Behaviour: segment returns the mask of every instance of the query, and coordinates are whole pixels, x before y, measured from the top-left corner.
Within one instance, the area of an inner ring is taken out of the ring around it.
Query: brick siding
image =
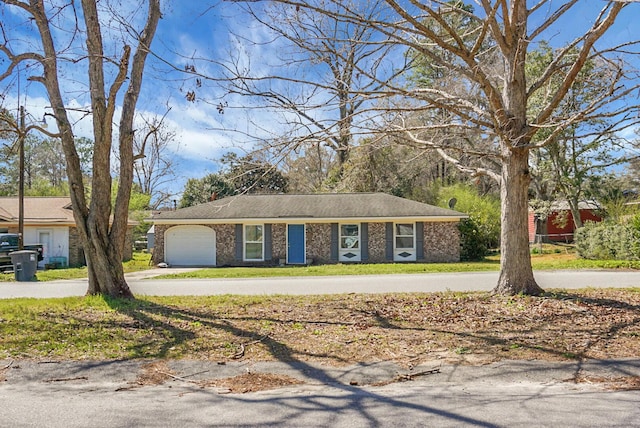
[[[218,266],[233,266],[272,265],[285,262],[287,255],[287,233],[285,224],[272,224],[272,259],[264,262],[245,262],[236,260],[235,253],[236,242],[235,235],[235,224],[223,224],[221,225],[199,225],[213,229],[216,233],[216,261]],[[460,260],[460,235],[457,222],[424,222],[424,259],[417,261],[434,262],[455,262]],[[310,223],[305,225],[306,237],[306,255],[308,263],[321,264],[337,263],[331,257],[331,223]],[[386,224],[382,222],[368,223],[368,263],[382,263],[389,262],[386,258]],[[153,250],[153,264],[164,262],[164,235],[171,225],[155,225],[155,246]]]
[[[369,243],[368,247],[369,255],[368,263],[383,263],[388,262],[386,259],[386,223],[368,223],[368,239]]]
[[[456,262],[460,260],[460,234],[457,222],[448,222],[434,223],[426,222],[424,225],[424,261],[429,262]]]
[[[331,259],[331,224],[323,223],[311,223],[306,225],[306,241],[307,263],[322,264],[334,263]]]

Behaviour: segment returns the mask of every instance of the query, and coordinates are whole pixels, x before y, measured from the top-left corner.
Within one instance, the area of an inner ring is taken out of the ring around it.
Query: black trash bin
[[[10,255],[13,266],[16,281],[32,281],[37,271],[38,255],[37,251],[27,250],[22,250],[18,251],[12,252],[8,255]]]

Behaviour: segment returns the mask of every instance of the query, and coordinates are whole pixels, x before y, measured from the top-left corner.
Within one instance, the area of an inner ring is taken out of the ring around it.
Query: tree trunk
[[[85,246],[85,256],[87,261],[89,285],[87,291],[87,295],[95,295],[100,294],[107,295],[111,297],[133,299],[134,297],[125,279],[122,261],[112,252],[105,251],[104,243],[97,237],[94,229]]]
[[[58,56],[44,1],[20,2],[20,7],[32,15],[40,34],[43,54],[31,54],[26,57],[38,59],[43,69],[42,75],[31,76],[30,80],[42,83],[46,88],[57,125],[66,161],[66,167],[74,216],[87,262],[89,283],[87,294],[100,294],[122,298],[134,298],[124,278],[122,258],[127,232],[128,204],[132,182],[133,160],[131,142],[133,131],[132,123],[140,90],[145,61],[161,15],[160,0],[148,0],[148,15],[144,30],[139,33],[137,50],[130,68],[130,46],[124,44],[119,62],[104,57],[101,23],[108,20],[100,18],[96,0],[82,0],[82,20],[87,51],[85,57],[90,89],[94,139],[93,156],[93,173],[90,205],[87,200],[80,161],[59,80]],[[111,209],[111,161],[113,132],[112,125],[120,89],[126,82],[130,82],[123,101],[120,128],[120,156],[122,160],[119,190],[113,215]],[[109,86],[105,82],[104,63],[117,65],[117,72]]]
[[[534,279],[529,251],[528,228],[528,191],[530,178],[528,166],[528,160],[529,150],[524,148],[503,148],[503,155],[501,183],[501,258],[499,279],[493,293],[511,295],[517,294],[538,295],[543,292]]]

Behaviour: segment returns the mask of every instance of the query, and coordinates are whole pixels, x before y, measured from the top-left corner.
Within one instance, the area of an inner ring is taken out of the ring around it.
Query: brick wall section
[[[456,262],[460,260],[460,234],[457,222],[438,222],[436,223],[424,222],[424,254],[426,262]]]
[[[285,224],[272,224],[272,263],[275,264],[279,263],[282,264],[286,263],[287,251],[287,232]]]
[[[307,263],[324,264],[334,263],[336,262],[331,260],[331,224],[325,224],[311,223],[306,225]]]
[[[382,263],[387,262],[386,257],[386,240],[385,236],[386,232],[386,223],[369,223],[368,226],[369,256],[368,263]]]
[[[169,226],[165,225],[154,225],[154,246],[152,252],[152,257],[151,261],[155,266],[159,263],[164,262],[164,237],[165,233]]]
[[[216,258],[218,266],[230,266],[284,263],[287,255],[286,224],[272,224],[272,260],[264,263],[244,263],[235,259],[235,224],[224,225],[202,225],[214,229],[216,233]],[[460,260],[460,237],[457,222],[440,222],[434,223],[424,222],[424,253],[426,262],[455,262]],[[306,228],[307,263],[324,264],[335,263],[331,258],[331,223],[308,223]],[[369,252],[369,263],[386,263],[386,223],[369,223],[368,228]],[[155,244],[152,263],[156,264],[164,261],[164,236],[167,229],[172,226],[164,225],[155,225]]]
[[[222,225],[205,225],[215,230],[216,236],[216,262],[218,266],[224,266],[237,264],[235,260],[235,247],[236,243],[235,234],[235,224],[224,224]],[[164,248],[164,240],[163,244],[162,248]]]

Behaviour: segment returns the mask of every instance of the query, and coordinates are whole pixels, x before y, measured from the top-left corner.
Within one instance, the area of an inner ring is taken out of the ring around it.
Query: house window
[[[339,249],[339,261],[348,262],[361,261],[360,229],[360,224],[340,224]]]
[[[244,230],[244,259],[247,261],[260,261],[264,260],[264,250],[263,225],[245,225]]]
[[[396,223],[394,229],[394,261],[416,261],[415,229],[415,223]]]

